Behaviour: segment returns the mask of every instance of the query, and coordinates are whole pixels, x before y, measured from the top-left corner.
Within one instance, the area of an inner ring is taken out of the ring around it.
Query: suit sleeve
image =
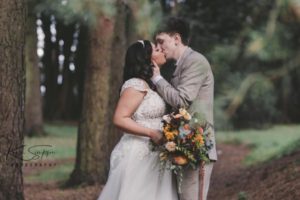
[[[195,99],[199,91],[207,76],[209,68],[209,64],[200,60],[193,62],[185,68],[183,70],[180,77],[178,86],[175,88],[164,79],[159,80],[156,85],[158,93],[162,96],[165,101],[173,107],[183,107],[188,108]]]

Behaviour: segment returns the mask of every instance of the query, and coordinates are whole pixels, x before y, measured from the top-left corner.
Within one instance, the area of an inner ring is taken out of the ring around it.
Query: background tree
[[[192,31],[190,44],[193,48],[202,53],[208,58],[212,66],[215,77],[215,119],[217,128],[241,128],[254,127],[259,128],[266,127],[274,123],[299,122],[299,111],[293,108],[298,107],[299,95],[296,88],[300,85],[297,76],[299,70],[298,53],[299,33],[299,0],[283,1],[279,0],[247,1],[248,2],[219,0],[213,1],[199,1],[193,0],[173,1],[161,1],[165,12],[165,17],[173,15],[175,7],[179,16],[185,18],[190,22]]]
[[[110,118],[110,109],[114,109],[110,105],[110,98],[115,95],[110,92],[112,88],[117,88],[113,85],[120,85],[118,80],[110,81],[112,70],[111,66],[112,62],[112,50],[114,42],[114,39],[120,39],[118,37],[114,37],[118,16],[125,9],[117,9],[120,7],[125,6],[119,1],[113,2],[108,9],[113,9],[113,13],[108,13],[104,10],[100,10],[94,13],[95,17],[95,21],[90,26],[88,30],[89,45],[88,58],[88,62],[85,68],[85,77],[84,90],[83,105],[80,123],[79,124],[76,161],[75,168],[71,175],[69,182],[71,184],[78,184],[83,183],[92,184],[97,182],[100,183],[105,183],[108,170],[109,145],[107,145],[110,137],[109,128],[112,121]],[[99,6],[97,1],[89,2],[90,8]],[[114,9],[118,10],[116,14]],[[120,18],[119,19],[124,20],[124,18]]]
[[[38,52],[43,52],[39,56],[41,60],[41,84],[43,99],[43,111],[45,120],[49,121],[60,120],[77,120],[79,119],[82,101],[82,92],[84,75],[82,63],[86,62],[85,50],[86,42],[86,26],[92,20],[88,15],[89,11],[85,13],[81,11],[86,10],[83,7],[83,1],[64,1],[60,0],[50,1],[36,1],[36,3],[31,10],[38,16],[38,33],[39,43],[44,44],[39,47]],[[73,10],[77,8],[82,10]]]
[[[108,151],[110,155],[110,153],[118,141],[121,136],[120,131],[116,128],[112,122],[114,112],[117,102],[119,98],[119,92],[123,82],[123,70],[125,54],[126,49],[128,45],[129,41],[132,36],[130,34],[127,30],[127,26],[130,19],[131,10],[127,5],[121,2],[117,2],[117,13],[115,17],[115,28],[113,37],[112,41],[111,54],[111,63],[110,68],[111,68],[109,76],[109,98],[110,96],[109,102],[109,106],[106,123],[107,128],[106,129],[109,134],[107,135],[108,139],[107,138]],[[109,163],[108,159],[106,162]]]
[[[36,23],[37,21],[35,12],[30,9],[26,9],[29,10],[26,25],[25,59],[26,71],[26,87],[25,120],[25,134],[29,136],[37,136],[44,135],[45,131],[43,129],[43,121],[42,102],[42,98],[40,90],[40,78],[39,59],[37,53],[37,38]],[[28,8],[33,8],[37,1],[32,0],[27,2]]]
[[[23,194],[22,160],[23,149],[24,119],[25,84],[24,46],[25,44],[25,9],[25,1],[21,0],[0,0],[0,57],[1,61],[0,70],[0,149],[0,168],[1,172],[0,177],[0,199],[15,200],[20,200],[24,199]]]

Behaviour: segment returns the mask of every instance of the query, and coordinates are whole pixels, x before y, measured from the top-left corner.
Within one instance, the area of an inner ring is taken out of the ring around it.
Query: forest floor
[[[280,159],[274,160],[253,166],[245,166],[242,162],[251,150],[246,145],[236,144],[218,144],[219,161],[215,164],[211,181],[211,185],[208,200],[290,200],[299,199],[300,195],[300,150],[293,153]],[[98,185],[64,189],[61,186],[63,182],[49,182],[45,183],[29,182],[25,179],[24,183],[25,199],[30,200],[96,200],[100,193],[103,186]],[[25,176],[35,172],[39,169],[41,173],[45,168],[37,168],[31,169],[28,166],[24,171]],[[74,163],[74,159],[69,159],[56,162],[56,166],[62,165],[67,163],[71,164]]]

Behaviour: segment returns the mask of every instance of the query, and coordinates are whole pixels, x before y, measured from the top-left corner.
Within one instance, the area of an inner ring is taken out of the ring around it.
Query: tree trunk
[[[126,50],[128,46],[134,42],[139,39],[138,33],[136,29],[136,26],[137,22],[135,16],[134,11],[131,7],[130,4],[126,4],[128,5],[125,5],[125,25],[126,41],[126,46],[125,50]],[[122,61],[124,62],[124,60]],[[124,63],[122,64],[124,65]]]
[[[110,92],[109,96],[110,98],[109,103],[110,101],[110,107],[108,111],[108,118],[107,123],[109,135],[108,145],[109,147],[109,154],[113,148],[119,140],[121,135],[119,130],[116,128],[112,122],[114,111],[119,98],[119,92],[123,82],[123,71],[125,56],[126,48],[128,44],[129,39],[127,33],[126,28],[128,20],[126,20],[128,12],[128,8],[124,3],[120,3],[117,8],[116,22],[115,27],[114,36],[111,55],[111,67],[112,69],[110,75]]]
[[[109,167],[109,159],[112,148],[114,147],[120,136],[119,131],[112,125],[112,116],[119,96],[119,92],[122,81],[122,77],[125,48],[127,44],[125,25],[126,17],[126,7],[121,1],[117,1],[117,12],[113,20],[100,16],[96,27],[90,30],[89,35],[89,55],[88,53],[89,62],[86,68],[85,73],[84,92],[82,114],[79,126],[77,149],[76,165],[68,183],[72,185],[83,183],[91,184],[98,183],[105,183],[107,178]]]
[[[107,120],[111,120],[108,117],[110,88],[109,84],[110,82],[110,77],[111,62],[110,58],[114,29],[114,20],[102,16],[98,16],[97,24],[89,30],[89,60],[85,72],[84,94],[83,101],[83,105],[81,119],[79,123],[79,127],[77,147],[77,154],[75,168],[70,177],[69,184],[75,185],[83,183],[92,184],[97,183],[105,183],[109,166],[107,161],[109,154],[107,145],[109,134],[106,125]]]
[[[54,118],[57,119],[64,120],[68,120],[71,118],[70,113],[72,109],[71,106],[73,105],[70,103],[74,98],[73,99],[71,95],[72,95],[72,88],[73,84],[71,79],[72,73],[69,69],[71,51],[70,50],[73,40],[73,34],[75,30],[74,25],[75,24],[71,24],[65,25],[61,23],[58,23],[59,26],[57,27],[58,31],[58,37],[62,39],[64,41],[63,54],[65,57],[62,74],[63,76],[63,80],[62,85],[59,86],[59,90],[57,96],[58,102],[57,107],[55,110]]]
[[[26,72],[26,90],[25,119],[25,134],[29,136],[36,136],[45,135],[43,128],[43,123],[42,102],[42,98],[40,90],[40,70],[38,66],[37,46],[36,24],[35,26],[36,19],[33,14],[27,19],[26,36],[25,56]]]
[[[24,56],[23,52],[24,48],[25,30],[25,0],[0,0],[0,58],[1,62],[0,67],[0,172],[0,199],[11,200],[24,200],[23,191],[22,162],[23,148],[24,114],[25,88],[25,77]]]
[[[76,85],[73,85],[77,88],[78,92],[78,95],[76,99],[77,100],[74,108],[73,115],[76,116],[76,119],[79,119],[81,113],[83,101],[84,86],[85,68],[87,66],[88,46],[88,27],[82,24],[80,28],[80,32],[78,40],[78,50],[76,51],[75,60],[75,64],[76,68],[75,73],[75,79]]]
[[[44,55],[42,59],[42,60],[44,67],[45,81],[46,93],[45,91],[43,110],[44,116],[47,120],[51,120],[54,118],[55,110],[57,109],[57,105],[58,101],[57,97],[59,86],[57,82],[57,78],[59,73],[58,55],[59,49],[58,41],[57,40],[54,44],[51,40],[50,23],[51,25],[50,18],[50,17],[46,15],[42,15],[43,26],[43,30],[45,34],[45,42]]]

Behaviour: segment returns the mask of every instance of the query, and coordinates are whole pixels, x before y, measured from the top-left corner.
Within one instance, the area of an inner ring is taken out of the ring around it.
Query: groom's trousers
[[[180,200],[206,200],[209,188],[210,183],[210,179],[213,167],[214,162],[210,162],[212,163],[205,164],[204,167],[196,170],[190,169],[185,170],[183,174],[183,180],[181,185],[182,193],[181,195],[180,193]]]

